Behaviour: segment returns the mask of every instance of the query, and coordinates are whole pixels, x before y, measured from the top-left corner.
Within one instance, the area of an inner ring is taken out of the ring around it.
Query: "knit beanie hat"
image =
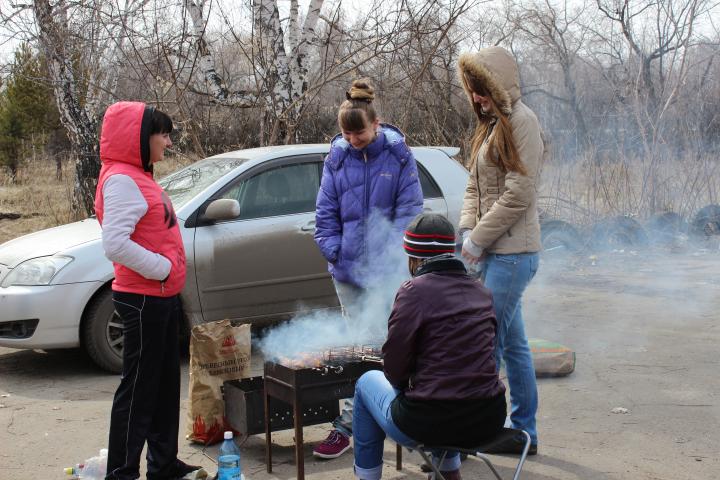
[[[441,215],[437,214],[418,214],[408,226],[405,232],[404,241],[404,248],[407,255],[416,258],[429,258],[448,253],[453,254],[455,251],[455,240],[456,238],[454,228],[448,219]]]

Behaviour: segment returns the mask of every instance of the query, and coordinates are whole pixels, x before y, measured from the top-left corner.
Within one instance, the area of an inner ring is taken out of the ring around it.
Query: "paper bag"
[[[231,429],[225,418],[223,396],[221,390],[224,381],[250,377],[251,338],[250,325],[233,326],[228,319],[194,326],[191,333],[190,351],[189,408],[189,420],[187,430],[187,438],[195,442],[209,445],[223,440],[223,432]]]

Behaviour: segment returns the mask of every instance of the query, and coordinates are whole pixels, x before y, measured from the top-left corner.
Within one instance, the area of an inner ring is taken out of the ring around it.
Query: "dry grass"
[[[720,201],[720,165],[715,158],[708,154],[690,158],[650,160],[641,158],[619,158],[599,160],[597,156],[590,154],[573,163],[550,163],[543,168],[540,198],[541,206],[550,217],[562,219],[576,225],[586,225],[607,216],[626,215],[645,219],[656,213],[674,211],[688,220],[703,206]]]
[[[20,213],[21,218],[14,220],[0,218],[0,244],[17,237],[40,230],[67,223],[76,220],[71,210],[71,203],[74,174],[74,165],[68,161],[63,163],[63,180],[56,180],[55,163],[48,159],[37,159],[24,163],[18,173],[17,183],[12,184],[6,170],[0,170],[0,213]],[[159,178],[193,161],[185,157],[171,156],[156,165],[156,177]]]
[[[19,169],[16,183],[12,184],[4,171],[0,175],[0,213],[15,213],[23,216],[16,220],[0,220],[0,243],[25,234],[71,221],[70,202],[72,191],[72,177],[69,163],[63,166],[63,180],[58,181],[55,177],[55,164],[49,161],[30,161]]]

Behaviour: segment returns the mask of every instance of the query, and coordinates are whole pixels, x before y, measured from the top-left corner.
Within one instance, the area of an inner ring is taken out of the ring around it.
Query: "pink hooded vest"
[[[170,274],[165,281],[151,280],[120,264],[114,263],[115,278],[112,285],[114,291],[165,297],[169,297],[177,294],[184,288],[186,275],[186,258],[178,223],[170,200],[161,187],[154,181],[152,171],[149,165],[149,144],[150,114],[143,102],[120,102],[110,106],[104,115],[100,144],[100,156],[102,164],[95,197],[95,212],[102,227],[104,209],[103,200],[103,187],[106,180],[112,175],[121,174],[129,176],[138,186],[148,205],[147,212],[136,225],[130,239],[150,251],[161,254],[172,263]]]

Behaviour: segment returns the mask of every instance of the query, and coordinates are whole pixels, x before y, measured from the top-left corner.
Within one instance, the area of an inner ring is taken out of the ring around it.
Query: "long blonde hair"
[[[471,162],[476,162],[478,155],[483,143],[488,139],[488,147],[486,155],[486,160],[495,165],[505,173],[509,171],[527,175],[527,171],[522,162],[515,144],[512,126],[507,115],[502,112],[488,91],[478,82],[473,82],[464,75],[462,76],[468,90],[481,96],[490,98],[491,112],[484,112],[479,104],[471,100],[472,106],[479,120],[471,141]],[[493,127],[493,119],[497,119]]]

